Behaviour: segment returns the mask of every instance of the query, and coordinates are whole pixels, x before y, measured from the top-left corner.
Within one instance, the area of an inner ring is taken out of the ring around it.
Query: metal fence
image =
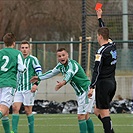
[[[65,47],[69,53],[69,58],[71,58],[75,60],[81,64],[82,56],[82,52],[81,45],[82,45],[80,41],[43,41],[34,41],[29,43],[31,43],[31,53],[39,59],[43,69],[43,72],[45,72],[53,68],[57,63],[58,62],[56,58],[56,50],[61,47]],[[116,42],[118,56],[116,72],[116,75],[127,75],[127,76],[132,74],[133,76],[133,40],[128,41],[114,40],[115,44]],[[85,54],[88,54],[87,65],[87,69],[86,71],[87,75],[91,76],[91,72],[94,64],[94,58],[96,50],[99,48],[99,44],[95,41],[89,41],[91,42],[86,42],[86,44],[88,47],[88,53]],[[130,45],[130,48],[126,49],[121,48],[119,44],[123,44],[126,43]],[[19,46],[20,42],[16,42],[16,49],[19,49]],[[3,42],[0,42],[0,47],[3,48],[4,46]]]

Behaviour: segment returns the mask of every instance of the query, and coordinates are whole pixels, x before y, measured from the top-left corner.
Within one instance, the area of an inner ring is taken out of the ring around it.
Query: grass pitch
[[[35,133],[79,133],[79,129],[77,119],[77,115],[75,114],[36,114],[35,117]],[[133,133],[133,114],[111,114],[111,118],[113,123],[113,127],[115,131],[115,133]],[[26,115],[20,115],[18,130],[18,133],[28,133],[28,125]],[[92,119],[94,123],[95,133],[103,133],[103,130],[102,125],[98,118],[93,114],[91,114],[91,119]],[[0,122],[0,133],[4,133],[3,127],[2,126]],[[10,116],[10,125],[11,123],[11,114]]]

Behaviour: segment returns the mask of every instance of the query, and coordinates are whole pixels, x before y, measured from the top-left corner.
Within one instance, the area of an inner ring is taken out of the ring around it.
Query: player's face
[[[57,58],[60,63],[64,65],[67,64],[68,60],[68,53],[67,52],[63,50],[64,51],[58,52],[57,53]]]
[[[28,44],[21,44],[20,50],[24,56],[25,57],[27,57],[28,56],[30,52],[30,48]]]

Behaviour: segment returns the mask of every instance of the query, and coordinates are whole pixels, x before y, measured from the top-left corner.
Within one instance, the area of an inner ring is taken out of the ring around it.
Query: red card
[[[97,10],[102,8],[102,4],[101,3],[97,3],[95,7],[96,12]]]

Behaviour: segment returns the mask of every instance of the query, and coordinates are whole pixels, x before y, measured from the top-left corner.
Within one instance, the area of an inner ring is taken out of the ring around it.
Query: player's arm
[[[23,59],[24,61],[22,54],[21,53],[17,55],[19,56],[17,57],[18,59],[18,68],[17,68],[19,72],[23,72],[26,71],[26,66],[24,64]]]
[[[96,54],[95,61],[94,70],[92,76],[91,84],[90,85],[90,89],[88,93],[88,97],[90,98],[91,97],[93,93],[93,89],[95,89],[95,86],[97,82],[100,72],[101,74],[101,70],[103,63],[103,59],[101,54]]]
[[[91,82],[90,89],[88,93],[88,97],[90,98],[92,96],[93,92],[93,90],[95,87],[99,74],[101,70],[102,63],[101,59],[102,55],[98,53],[97,53],[95,57],[95,65],[93,73]],[[104,27],[105,25],[102,19],[102,9],[99,9],[96,11],[99,24],[99,27]]]
[[[50,70],[44,73],[37,76],[33,76],[30,81],[30,82],[35,83],[35,82],[48,79],[60,73],[60,71],[57,67],[57,66],[52,70]]]
[[[53,70],[50,70],[45,73],[38,76],[39,79],[42,80],[48,79],[53,77],[54,76],[55,76],[60,73],[60,70],[55,67]]]
[[[33,57],[32,65],[35,71],[36,75],[35,76],[37,75],[38,76],[42,74],[42,69],[38,59],[35,57]],[[41,81],[38,81],[34,82],[34,85],[38,86],[40,82]]]
[[[101,70],[103,62],[102,59],[103,61],[102,55],[97,53],[95,57],[95,62],[94,69],[91,82],[90,88],[93,89],[94,89],[97,82],[97,80],[99,76],[99,75],[101,72]]]
[[[99,24],[99,27],[105,27],[105,24],[102,19],[102,9],[99,9],[96,11]],[[108,42],[112,42],[111,43],[114,41],[110,38],[109,37]]]
[[[99,9],[96,11],[99,24],[99,27],[104,27],[105,25],[102,19],[102,9]]]

